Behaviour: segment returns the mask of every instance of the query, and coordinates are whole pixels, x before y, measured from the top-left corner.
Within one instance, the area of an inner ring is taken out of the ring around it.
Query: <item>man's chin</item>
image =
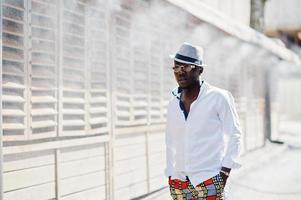
[[[180,85],[178,86],[182,89],[184,89],[184,90],[189,88],[189,85]]]
[[[198,80],[197,82],[187,82],[183,83],[185,82],[179,83],[178,81],[178,84],[180,88],[186,90],[184,89],[189,89],[193,87],[194,87],[195,84],[199,84]]]

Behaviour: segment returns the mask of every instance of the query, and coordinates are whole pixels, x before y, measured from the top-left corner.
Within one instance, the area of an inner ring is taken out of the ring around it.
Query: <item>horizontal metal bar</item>
[[[44,142],[33,144],[20,145],[16,146],[11,146],[3,147],[3,153],[4,155],[21,153],[30,152],[40,151],[47,150],[64,148],[69,147],[73,147],[85,145],[89,144],[93,144],[107,142],[109,141],[109,136],[107,135],[104,135],[100,136],[94,136],[81,138],[71,139],[62,140],[56,141]]]

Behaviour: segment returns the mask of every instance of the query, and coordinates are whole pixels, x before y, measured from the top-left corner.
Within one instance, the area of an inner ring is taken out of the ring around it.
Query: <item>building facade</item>
[[[286,62],[296,62],[295,56],[284,48],[273,43],[263,36],[259,36],[247,27],[238,25],[209,6],[194,0],[187,2],[173,0],[165,1],[142,1],[126,0],[116,1],[94,0],[2,0],[2,41],[2,83],[1,87],[2,117],[1,130],[3,134],[2,140],[1,179],[1,194],[5,200],[78,199],[131,199],[141,197],[166,186],[166,179],[163,174],[165,166],[164,131],[167,102],[172,97],[170,92],[176,85],[173,79],[172,64],[169,54],[173,54],[182,42],[188,41],[205,47],[205,59],[209,66],[205,71],[204,78],[213,84],[229,90],[234,94],[243,130],[243,152],[262,147],[265,142],[265,95],[264,79],[265,69],[280,57]],[[193,9],[200,9],[206,12],[206,19]],[[219,0],[219,8],[224,10],[223,2]],[[247,24],[246,16],[241,22]]]
[[[224,16],[229,17],[234,21],[238,22],[245,25],[249,26],[250,22],[250,0],[199,0],[209,7],[218,11],[224,15]]]
[[[278,0],[269,1],[267,0],[265,14],[265,30],[266,34],[278,39],[280,43],[295,52],[301,57],[301,15],[300,11],[301,5],[301,1],[295,0],[282,1]],[[273,72],[273,76],[279,79],[272,89],[274,94],[273,99],[275,110],[282,114],[276,117],[278,121],[287,120],[295,120],[299,121],[301,116],[301,108],[299,102],[301,98],[301,65],[282,64]]]

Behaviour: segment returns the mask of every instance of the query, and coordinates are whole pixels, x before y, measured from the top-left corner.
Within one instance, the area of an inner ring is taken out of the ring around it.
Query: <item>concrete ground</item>
[[[281,125],[281,133],[279,139],[285,142],[285,145],[274,146],[271,150],[279,153],[272,156],[264,162],[262,162],[250,169],[234,174],[230,187],[230,200],[283,200],[301,200],[301,122],[286,122]],[[262,157],[270,153],[263,151],[262,155],[257,155]],[[255,156],[254,160],[248,160],[248,162],[256,162],[257,158]]]
[[[241,158],[243,166],[240,170],[233,170],[228,184],[229,190],[229,200],[301,200],[301,121],[290,121],[288,122],[282,122],[280,125],[281,134],[279,139],[286,143],[282,145],[278,144],[267,143],[266,147],[249,153]],[[167,200],[171,199],[169,195],[168,188],[166,188],[143,199],[145,200]]]

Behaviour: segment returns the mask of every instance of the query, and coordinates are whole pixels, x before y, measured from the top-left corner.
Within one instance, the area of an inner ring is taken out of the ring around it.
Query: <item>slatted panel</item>
[[[27,187],[32,187],[35,185],[43,184],[48,182],[50,183],[54,181],[54,167],[52,166],[41,166],[43,167],[39,167],[31,169],[25,169],[21,171],[17,171],[5,173],[4,176],[5,181],[6,179],[4,186],[4,191],[10,191],[18,189],[20,190]],[[18,180],[18,183],[15,183],[15,180]],[[39,176],[35,175],[39,174]]]
[[[31,74],[31,117],[31,123],[30,125],[32,133],[32,138],[43,138],[56,136],[57,122],[57,79],[58,74],[57,69],[56,50],[57,42],[57,16],[58,8],[55,0],[32,0],[30,1],[29,26],[30,48],[29,55],[29,66]]]
[[[264,115],[263,113],[259,113],[259,109],[258,104],[256,98],[260,96],[261,90],[261,89],[258,84],[262,82],[263,81],[260,76],[256,75],[257,72],[259,72],[258,66],[252,63],[248,63],[248,64],[245,69],[245,73],[246,77],[244,81],[247,99],[247,109],[245,113],[245,117],[246,121],[245,125],[246,129],[245,142],[246,140],[245,146],[246,144],[246,150],[250,150],[258,148],[262,146],[264,141],[263,139],[264,135],[263,119]]]
[[[163,65],[161,57],[161,51],[160,32],[157,30],[160,28],[157,23],[152,23],[152,31],[151,36],[150,53],[151,51],[150,58],[150,71],[149,69],[150,76],[149,74],[150,80],[150,107],[150,122],[152,123],[161,122],[163,117],[162,110],[161,101],[162,101],[161,97],[162,93],[162,80],[163,82],[162,73],[162,69]]]
[[[85,84],[86,76],[86,66],[85,59],[86,55],[85,26],[86,21],[85,16],[85,6],[77,1],[64,0],[61,5],[62,7],[62,35],[63,39],[62,44],[62,64],[61,68],[63,89],[62,94],[62,131],[59,135],[82,135],[87,133],[85,131],[86,127],[86,107],[85,103],[86,99],[86,82]]]
[[[107,34],[108,26],[107,17],[108,13],[108,2],[104,0],[99,1],[95,0],[93,1],[86,1],[89,2],[87,9],[87,37],[88,41],[87,43],[89,51],[88,52],[88,59],[87,63],[89,71],[88,70],[89,91],[89,103],[88,108],[89,122],[90,129],[89,133],[94,134],[104,133],[108,133],[109,109],[109,86],[108,82],[109,78],[108,65],[108,38]]]
[[[248,110],[246,116],[246,132],[247,130],[246,139],[246,150],[250,150],[258,148],[262,146],[264,141],[264,133],[263,135],[264,127],[264,113],[259,111],[263,105],[262,106],[263,101],[259,101],[256,99],[248,99]]]
[[[42,151],[44,152],[29,153],[25,153],[14,155],[8,155],[4,156],[4,188],[4,199],[7,200],[17,200],[15,199],[33,200],[50,199],[55,198],[54,169],[54,151]]]
[[[95,195],[94,198],[101,199],[105,199],[106,195],[105,190],[105,159],[104,144],[95,144],[93,145],[88,145],[84,146],[76,147],[65,148],[61,150],[61,156],[60,154],[61,164],[60,172],[61,176],[61,191],[62,199],[86,199],[85,195]],[[87,199],[91,199],[91,197]]]
[[[241,140],[243,144],[242,145],[242,154],[245,153],[245,143],[247,135],[247,129],[246,131],[247,125],[246,117],[247,111],[247,99],[243,97],[239,97],[241,98],[235,98],[235,103],[240,122],[240,126],[242,133],[242,140]]]
[[[115,175],[116,179],[115,186],[115,199],[130,199],[147,193],[147,177],[146,154],[146,148],[145,141],[146,139],[144,134],[138,134],[136,135],[122,135],[116,139],[115,144],[115,152],[114,156],[115,168]]]
[[[232,73],[228,75],[228,87],[229,85],[228,89],[234,97],[239,97],[240,95],[241,89],[240,78],[240,74],[238,68],[237,70],[237,66],[236,65],[234,69],[228,69],[232,71]]]
[[[3,35],[2,58],[2,65],[3,69],[2,73],[2,88],[3,94],[2,99],[3,111],[2,109],[3,125],[2,124],[4,140],[22,140],[26,138],[26,104],[25,89],[27,81],[26,58],[26,16],[26,1],[18,0],[12,1],[4,0],[2,6],[3,16],[2,20],[3,30],[2,37]]]
[[[7,200],[14,200],[18,199],[27,200],[35,200],[50,199],[54,200],[55,198],[55,183],[54,182],[43,184],[42,184],[35,187],[23,188],[25,189],[4,193],[4,199]]]
[[[161,104],[163,112],[164,119],[166,118],[167,108],[168,103],[172,96],[171,92],[177,85],[174,80],[173,72],[172,70],[173,60],[166,56],[161,55],[163,56],[163,75],[162,75],[164,78],[162,82],[163,86],[163,90],[162,91],[163,93],[161,97],[162,99],[162,104]],[[170,45],[170,43],[164,42],[163,43],[162,41],[165,52],[172,52]],[[165,35],[166,40],[169,40],[167,39],[169,35]],[[171,39],[172,41],[172,36]]]
[[[165,164],[166,166],[165,157],[166,153],[165,152],[165,147],[164,132],[162,129],[162,132],[154,132],[149,134],[148,138],[148,142],[149,160],[149,179],[150,191],[153,191],[161,188],[165,186],[166,184],[166,178],[164,174]]]
[[[133,28],[134,32],[132,36],[133,40],[132,50],[133,68],[133,80],[134,82],[132,90],[133,94],[132,96],[133,118],[133,125],[146,124],[148,120],[148,106],[149,76],[149,63],[148,59],[149,55],[148,56],[149,49],[148,42],[138,39],[140,38],[144,38],[148,33],[147,23],[142,25],[142,22],[138,22]]]
[[[161,20],[163,25],[161,29],[161,41],[162,49],[161,47],[163,53],[161,54],[162,60],[162,67],[163,65],[162,74],[162,94],[161,98],[162,98],[161,104],[163,113],[164,121],[167,113],[167,107],[168,103],[172,96],[171,92],[176,86],[177,88],[177,83],[175,82],[172,68],[173,64],[173,60],[168,56],[171,54],[175,54],[178,49],[182,43],[182,42],[187,40],[187,38],[183,38],[182,34],[181,29],[186,29],[185,25],[186,23],[185,18],[186,20],[186,13],[182,11],[175,7],[171,7],[167,2],[163,2],[161,6],[168,6],[167,13],[162,15],[160,20]],[[179,16],[179,20],[183,20],[179,21],[169,20],[175,16]],[[170,29],[177,30],[177,34],[171,34]]]
[[[76,193],[65,197],[60,198],[63,200],[95,200],[97,197],[97,200],[103,200],[107,199],[102,195],[105,194],[105,189],[103,186],[102,188],[98,188],[86,190],[80,193]]]
[[[114,31],[114,44],[113,53],[114,57],[112,65],[114,66],[113,71],[113,84],[115,93],[114,98],[116,109],[115,113],[116,117],[116,126],[127,126],[131,125],[132,119],[131,96],[132,79],[131,66],[131,34],[130,30],[131,26],[131,18],[130,11],[126,9],[122,9],[121,11],[115,14],[113,23]]]
[[[205,56],[204,61],[208,66],[208,67],[204,69],[203,77],[204,75],[206,80],[211,84],[213,84],[218,87],[218,86],[222,84],[220,80],[221,80],[220,65],[219,61],[222,59],[219,57],[222,50],[218,48],[221,46],[221,41],[223,37],[222,35],[213,35],[220,39],[213,41],[213,42],[209,42],[205,47]],[[205,26],[204,28],[204,32],[209,35],[210,35],[210,27],[212,30],[212,26]],[[211,40],[212,41],[212,36],[211,37],[207,36],[209,41]]]

